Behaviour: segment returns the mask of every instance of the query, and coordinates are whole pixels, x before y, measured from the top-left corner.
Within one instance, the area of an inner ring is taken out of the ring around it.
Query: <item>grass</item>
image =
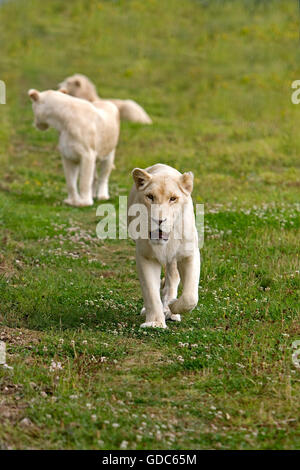
[[[291,82],[299,77],[297,4],[293,1],[218,1],[182,0],[58,1],[19,0],[6,3],[0,7],[1,77],[7,84],[7,104],[0,107],[0,340],[7,342],[9,369],[0,368],[0,447],[16,449],[229,449],[300,449],[299,370],[292,364],[292,342],[300,338],[299,315],[299,198],[300,172],[299,107],[291,103]],[[171,324],[166,331],[140,331],[142,300],[135,267],[133,243],[127,240],[101,241],[96,239],[96,207],[79,209],[63,206],[66,188],[54,130],[42,133],[32,127],[33,114],[26,90],[33,87],[41,90],[54,87],[65,77],[76,72],[85,73],[96,82],[100,95],[135,99],[145,107],[155,122],[152,127],[122,122],[121,137],[111,181],[112,202],[117,204],[119,194],[127,195],[132,183],[130,175],[132,168],[162,162],[195,174],[194,202],[205,203],[205,242],[202,252],[202,268],[198,307],[179,324]]]

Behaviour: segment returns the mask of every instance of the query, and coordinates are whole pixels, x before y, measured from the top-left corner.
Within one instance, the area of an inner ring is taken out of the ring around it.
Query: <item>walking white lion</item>
[[[144,170],[138,168],[134,169],[132,173],[135,184],[132,189],[129,197],[128,208],[129,234],[136,240],[136,261],[144,302],[144,307],[141,313],[146,314],[146,320],[141,327],[157,327],[166,328],[166,319],[181,321],[180,313],[191,311],[198,304],[198,287],[200,275],[200,254],[198,246],[198,238],[191,194],[193,187],[193,174],[190,172],[182,174],[172,167],[161,164],[157,164]],[[165,279],[161,298],[160,293],[161,282],[160,278],[162,265],[165,266]],[[177,291],[180,279],[182,283],[182,295],[177,299]],[[133,233],[132,226],[141,228],[139,233]]]
[[[116,147],[118,142],[120,125],[118,108],[113,103],[107,102],[103,103],[101,107],[96,107],[87,101],[73,97],[60,91],[49,90],[41,92],[32,89],[27,93],[31,99],[35,118],[34,121],[37,128],[45,131],[49,126],[59,131],[59,143],[58,147],[63,159],[63,163],[67,186],[68,196],[64,202],[72,206],[91,206],[93,202],[93,196],[100,200],[105,200],[109,199],[108,183],[110,174],[113,168]],[[98,160],[100,165],[100,177],[97,183],[96,164]],[[77,182],[79,174],[79,193],[77,186]]]

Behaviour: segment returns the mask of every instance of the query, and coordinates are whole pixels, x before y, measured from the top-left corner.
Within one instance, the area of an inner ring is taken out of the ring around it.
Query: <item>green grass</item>
[[[0,107],[0,339],[7,342],[8,362],[14,370],[0,369],[0,448],[33,449],[115,449],[126,446],[130,449],[300,449],[299,407],[299,371],[292,363],[292,342],[300,338],[299,315],[299,204],[300,170],[299,107],[291,104],[291,82],[300,77],[297,1],[147,0],[44,2],[36,0],[10,1],[0,7],[1,78],[7,84],[7,104]],[[112,201],[117,204],[118,194],[127,195],[131,185],[131,168],[162,162],[195,174],[194,202],[205,203],[205,242],[202,252],[202,267],[198,307],[179,324],[170,324],[167,331],[140,331],[142,300],[135,267],[133,242],[127,241],[99,241],[96,237],[96,207],[79,209],[62,206],[66,191],[55,131],[40,132],[32,127],[33,116],[27,93],[28,88],[48,89],[75,71],[87,74],[104,97],[134,98],[145,107],[153,119],[153,127],[124,123],[111,180]],[[62,369],[53,369],[52,362],[60,362]]]

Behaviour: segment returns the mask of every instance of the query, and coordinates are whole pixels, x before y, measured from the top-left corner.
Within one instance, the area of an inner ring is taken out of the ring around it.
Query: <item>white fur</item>
[[[111,102],[115,104],[119,110],[121,120],[125,120],[145,124],[152,124],[152,120],[144,109],[136,102],[130,99],[123,100],[119,99],[103,99],[98,96],[96,88],[89,78],[81,74],[75,74],[75,75],[68,77],[58,85],[68,93],[73,96],[91,101],[94,105],[97,102]]]
[[[31,89],[28,93],[32,101],[36,127],[43,131],[50,127],[55,128],[59,133],[59,149],[63,158],[63,163],[67,185],[68,197],[64,202],[73,206],[89,206],[93,204],[93,196],[104,200],[109,198],[108,185],[109,176],[114,166],[114,157],[119,135],[119,115],[117,107],[111,103],[105,103],[97,108],[88,102],[57,91],[50,90],[42,92]],[[96,179],[96,160],[100,162],[100,177],[98,185]],[[77,181],[80,174],[79,185],[80,191],[78,194]]]
[[[159,212],[160,217],[169,236],[168,240],[150,240],[150,234],[148,239],[136,239],[136,257],[137,269],[144,300],[144,307],[141,313],[146,315],[146,321],[140,326],[145,327],[157,327],[166,328],[166,319],[181,321],[180,313],[191,311],[198,303],[198,287],[200,275],[200,255],[198,245],[198,236],[196,228],[191,194],[193,182],[193,175],[189,173],[182,174],[167,165],[158,164],[144,170],[134,169],[133,175],[135,182],[129,197],[128,210],[134,204],[143,204],[147,207],[148,217],[153,219],[152,202],[149,203],[149,193],[154,197],[154,202]],[[179,217],[185,209],[184,228],[181,239],[176,239],[176,229],[180,230],[179,223]],[[165,265],[165,281],[160,297],[161,279],[161,265]],[[182,295],[177,299],[177,290],[180,279],[182,283]],[[171,196],[176,197],[175,202],[171,202]],[[129,224],[133,218],[129,216]]]
[[[110,99],[109,101],[113,102],[118,108],[120,113],[121,120],[124,120],[144,124],[152,124],[152,120],[145,110],[139,105],[136,101],[128,99],[124,100],[116,99]]]

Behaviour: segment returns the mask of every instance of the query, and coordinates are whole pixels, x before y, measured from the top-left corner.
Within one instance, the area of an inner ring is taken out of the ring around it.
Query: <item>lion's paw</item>
[[[70,198],[65,198],[67,199],[64,199],[63,203],[68,205],[71,206],[75,206],[76,208],[77,204],[78,206],[79,200]]]
[[[171,314],[169,318],[168,319],[172,321],[179,322],[181,322],[181,315],[179,314]]]
[[[146,322],[140,325],[142,326],[139,327],[144,328],[163,328],[163,329],[167,328],[166,324],[162,322],[153,321],[151,322]]]
[[[170,309],[169,307],[166,307],[164,311],[166,321],[167,320],[168,320],[180,322],[181,320],[181,316],[178,314],[173,314]]]
[[[108,193],[100,194],[98,192],[97,196],[97,200],[99,201],[103,201],[111,199],[110,198],[109,194]]]
[[[93,199],[80,199],[79,204],[78,202],[78,207],[88,207],[93,205]]]
[[[64,200],[65,205],[66,204],[75,207],[83,207],[92,206],[93,204],[93,200],[91,199],[74,199],[68,198]]]

